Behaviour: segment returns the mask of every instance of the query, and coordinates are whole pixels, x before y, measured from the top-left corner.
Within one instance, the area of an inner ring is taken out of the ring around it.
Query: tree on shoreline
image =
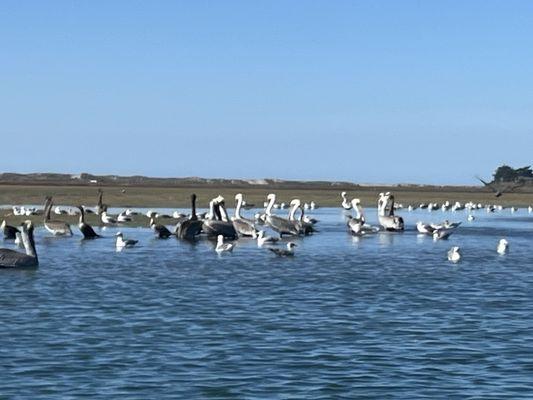
[[[527,166],[519,168],[513,168],[507,165],[503,165],[498,167],[493,175],[493,182],[513,182],[521,180],[524,178],[533,179],[533,171],[530,166]]]

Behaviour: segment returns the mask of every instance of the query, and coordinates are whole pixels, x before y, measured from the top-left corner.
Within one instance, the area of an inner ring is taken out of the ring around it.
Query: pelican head
[[[292,200],[291,199],[290,206],[292,206],[299,207],[301,204],[301,200],[296,198]]]

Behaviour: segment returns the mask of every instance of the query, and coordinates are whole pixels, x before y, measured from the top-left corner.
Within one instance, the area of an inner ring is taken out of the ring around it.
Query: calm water
[[[79,238],[53,238],[41,228],[36,229],[41,265],[36,271],[0,271],[0,398],[133,398],[285,399],[422,398],[533,398],[533,217],[522,210],[514,215],[507,211],[494,215],[478,212],[476,222],[466,223],[448,241],[434,242],[428,237],[417,237],[413,224],[420,219],[429,222],[445,219],[465,220],[466,213],[402,212],[410,229],[402,234],[381,234],[355,241],[345,231],[341,210],[319,209],[312,214],[320,220],[318,235],[299,240],[295,259],[279,259],[250,240],[240,240],[233,254],[217,256],[210,242],[202,241],[193,245],[174,240],[154,240],[149,230],[138,228],[122,229],[126,237],[139,239],[142,246],[117,253],[114,248],[114,228],[101,231],[108,238],[82,243]],[[461,245],[463,261],[454,266],[445,259],[451,245]],[[494,250],[501,237],[509,238],[511,253],[500,257]],[[376,210],[366,210],[371,218]]]

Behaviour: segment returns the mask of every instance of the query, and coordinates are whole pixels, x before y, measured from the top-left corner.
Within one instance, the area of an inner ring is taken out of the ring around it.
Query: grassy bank
[[[339,206],[342,187],[327,187],[320,189],[271,189],[267,187],[257,187],[244,189],[205,185],[201,187],[172,188],[164,187],[122,187],[105,186],[104,191],[104,202],[112,207],[189,207],[191,193],[197,193],[199,207],[207,207],[209,200],[220,194],[226,198],[229,207],[233,204],[234,195],[240,191],[244,194],[247,202],[262,206],[268,193],[275,192],[280,202],[288,202],[293,198],[298,197],[304,202],[314,201],[321,206]],[[359,197],[365,206],[375,206],[379,192],[390,191],[394,193],[398,202],[405,204],[419,204],[420,202],[471,201],[487,204],[526,206],[533,204],[533,193],[510,193],[498,198],[484,188],[454,187],[383,187],[363,187],[348,191],[348,198]],[[97,203],[97,191],[96,187],[82,186],[9,185],[0,185],[0,204],[42,204],[46,195],[53,196],[55,204],[75,205],[80,204],[92,207]]]

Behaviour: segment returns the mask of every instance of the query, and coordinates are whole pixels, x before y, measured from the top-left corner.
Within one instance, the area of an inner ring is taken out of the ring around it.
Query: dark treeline
[[[533,171],[530,166],[527,166],[519,168],[513,168],[507,165],[502,165],[496,169],[493,175],[494,179],[494,182],[506,182],[527,181],[531,181],[533,184]]]

